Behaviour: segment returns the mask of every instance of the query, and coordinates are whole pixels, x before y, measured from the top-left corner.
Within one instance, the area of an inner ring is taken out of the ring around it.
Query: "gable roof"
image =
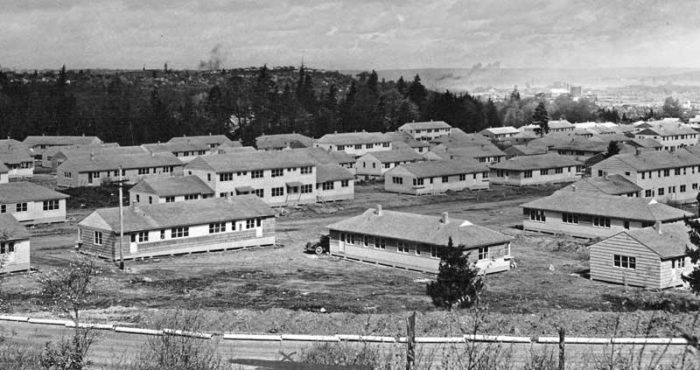
[[[539,169],[557,168],[582,165],[582,163],[569,157],[550,152],[550,153],[525,156],[517,156],[498,163],[489,164],[490,169],[519,171]]]
[[[40,136],[28,136],[24,139],[23,143],[31,147],[39,145],[55,146],[70,145],[80,145],[99,144],[103,142],[97,136],[46,136],[42,135]]]
[[[316,172],[316,181],[318,184],[329,181],[333,181],[350,180],[354,179],[354,175],[344,168],[337,164],[333,163],[328,163],[326,164],[318,164]]]
[[[10,214],[0,214],[0,241],[7,241],[24,239],[28,239],[31,235],[29,231],[21,224]]]
[[[458,159],[460,160],[443,160],[427,161],[403,164],[395,167],[385,173],[385,177],[390,176],[392,172],[406,171],[418,178],[437,177],[464,174],[482,172],[488,171],[487,165],[470,160]]]
[[[256,147],[259,149],[266,149],[285,148],[288,146],[291,148],[307,148],[313,146],[314,139],[297,133],[290,133],[288,134],[260,135],[256,139]]]
[[[77,145],[57,146],[53,146],[46,149],[43,154],[50,157],[57,154],[61,152],[70,151],[100,151],[104,149],[125,148],[139,148],[143,152],[145,150],[137,146],[133,147],[132,146],[122,147],[117,143],[103,143],[101,144]]]
[[[684,256],[687,255],[686,247],[694,248],[689,235],[689,228],[683,223],[661,224],[658,230],[653,227],[650,227],[632,230],[627,230],[623,232],[658,255],[662,259]]]
[[[0,139],[0,152],[9,151],[16,149],[20,150],[29,151],[29,147],[25,144],[19,141],[12,139]]]
[[[229,198],[210,198],[203,200],[184,202],[163,203],[141,206],[135,206],[125,207],[123,212],[124,228],[125,233],[175,227],[180,226],[198,225],[216,222],[274,216],[274,211],[261,199],[254,195],[241,195]],[[119,219],[119,207],[98,209],[79,222],[80,227],[94,225],[102,220],[107,224],[112,231],[118,231],[120,226]]]
[[[627,142],[630,144],[638,147],[647,148],[660,148],[664,145],[655,140],[651,138],[634,138],[631,140]]]
[[[695,155],[689,150],[678,150],[673,152],[663,151],[641,151],[638,153],[630,153],[618,154],[608,158],[596,164],[596,166],[623,166],[628,167],[637,171],[645,171],[672,168],[687,166],[695,166],[700,165],[700,157]]]
[[[669,136],[682,135],[695,134],[699,133],[691,127],[685,124],[679,123],[673,124],[666,124],[655,127],[646,128],[638,132],[636,135],[650,135]]]
[[[425,121],[423,122],[412,122],[406,123],[402,125],[397,129],[401,131],[408,130],[438,129],[451,128],[450,125],[443,121]]]
[[[132,187],[129,191],[137,191],[155,194],[162,197],[167,196],[174,196],[190,194],[214,194],[214,191],[202,180],[196,176],[171,176],[169,177],[159,177],[145,178]]]
[[[423,215],[410,213],[382,210],[378,214],[377,210],[372,208],[359,215],[343,220],[328,226],[329,229],[347,232],[359,233],[404,240],[433,245],[447,245],[450,237],[456,247],[462,245],[468,249],[509,242],[512,238],[501,233],[482,226],[475,225],[468,221],[460,219],[449,219],[447,223],[441,222],[441,217]]]
[[[68,195],[54,191],[54,190],[28,182],[12,182],[0,184],[0,203],[5,204],[21,202],[50,200],[61,199],[65,199],[69,197]]]
[[[128,154],[107,154],[91,157],[81,157],[71,158],[62,163],[59,167],[65,169],[70,168],[74,168],[79,172],[102,171],[110,171],[117,170],[121,167],[123,169],[130,169],[150,167],[175,166],[181,166],[184,164],[171,153],[166,152],[160,153]]]
[[[504,151],[507,155],[516,156],[526,156],[531,155],[544,154],[548,152],[547,148],[543,146],[539,146],[533,145],[534,146],[526,145],[512,145],[504,149]]]
[[[177,141],[176,142],[158,143],[146,144],[142,144],[142,147],[148,151],[154,153],[170,152],[173,153],[178,152],[210,150],[209,144],[201,142]]]
[[[317,163],[309,157],[306,153],[288,150],[279,152],[266,152],[262,151],[212,155],[204,157],[197,157],[184,167],[187,168],[193,168],[211,170],[217,172],[232,172],[294,167],[314,166]]]
[[[436,147],[431,150],[431,153],[433,153],[444,159],[451,159],[468,158],[475,159],[494,156],[496,157],[505,156],[505,153],[491,143],[474,143],[470,144],[462,143],[464,145],[449,147]]]
[[[557,129],[574,128],[575,126],[567,120],[563,119],[561,120],[552,120],[548,121],[548,125],[549,129]]]
[[[600,192],[611,195],[622,195],[640,191],[644,189],[620,175],[616,174],[602,177],[589,177],[583,178],[574,183],[564,188],[570,190],[583,191]]]
[[[286,153],[295,152],[299,153],[303,153],[308,156],[314,161],[318,164],[326,164],[331,163],[342,164],[355,163],[356,159],[354,155],[349,154],[344,151],[331,151],[321,148],[313,147],[315,148],[304,148],[294,149],[286,151]]]
[[[649,199],[616,196],[600,193],[581,191],[574,191],[562,189],[548,196],[524,204],[520,207],[526,208],[575,213],[582,214],[648,222],[662,221],[663,222],[680,220],[693,214]]]
[[[234,142],[224,135],[213,135],[190,136],[174,137],[169,140],[168,143],[180,143],[203,144],[207,145],[214,144],[218,145],[227,144],[233,144]]]
[[[91,155],[100,156],[108,155],[131,154],[140,154],[147,153],[147,150],[140,146],[113,146],[108,147],[94,146],[84,146],[77,148],[63,147],[66,149],[61,149],[62,147],[54,147],[50,149],[47,149],[46,154],[53,153],[54,156],[59,157],[63,157],[67,159],[80,158],[89,159]]]
[[[317,140],[317,143],[323,144],[346,145],[350,145],[370,143],[378,143],[391,142],[382,132],[366,132],[341,133],[327,134]]]
[[[370,152],[360,157],[360,158],[367,157],[373,157],[377,159],[380,163],[386,163],[408,161],[421,161],[425,158],[413,150],[409,149],[410,150],[390,150]]]
[[[594,141],[590,139],[583,138],[579,136],[574,136],[567,140],[560,140],[559,142],[555,142],[551,143],[550,148],[557,150],[571,150],[589,152],[593,152],[598,153],[607,151],[607,143],[603,141]]]
[[[481,130],[483,131],[478,132],[483,135],[484,132],[489,133],[496,135],[509,134],[516,134],[520,132],[519,130],[514,127],[510,126],[505,126],[507,127],[491,127]]]
[[[430,147],[430,144],[424,141],[420,141],[415,139],[409,134],[405,132],[400,132],[388,132],[384,135],[394,144],[399,143],[405,143],[408,147],[413,148]]]
[[[432,140],[431,139],[431,143],[439,144],[443,144],[449,147],[453,144],[456,146],[459,146],[467,144],[477,144],[486,143],[491,144],[490,139],[483,135],[478,133],[473,133],[467,134],[462,130],[458,128],[452,128],[449,136],[441,136]]]

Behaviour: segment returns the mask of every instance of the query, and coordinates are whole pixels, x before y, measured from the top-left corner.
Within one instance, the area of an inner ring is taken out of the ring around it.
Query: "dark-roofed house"
[[[316,186],[317,200],[321,202],[332,201],[349,200],[354,199],[354,175],[340,165],[333,163],[319,164],[316,167]]]
[[[443,193],[447,191],[460,191],[466,189],[476,190],[489,188],[489,177],[488,168],[483,164],[467,160],[436,160],[438,161],[420,162],[401,165],[390,170],[385,173],[384,190],[390,192],[418,195]]]
[[[214,153],[216,149],[210,147],[210,144],[198,141],[191,142],[187,140],[178,140],[180,141],[173,142],[149,144],[143,144],[142,147],[150,153],[170,153],[183,162],[188,162],[197,157],[200,156],[210,155]]]
[[[129,191],[130,204],[146,204],[167,203],[183,201],[206,199],[214,196],[214,190],[212,189],[197,176],[174,176],[170,177],[165,177],[147,178],[134,185]]]
[[[309,148],[313,147],[314,139],[297,133],[292,133],[286,134],[263,135],[256,138],[256,147],[258,150],[269,151],[273,151],[289,149],[304,148]]]
[[[509,270],[511,257],[510,250],[510,237],[499,232],[477,225],[465,220],[449,218],[446,212],[439,217],[384,210],[378,206],[357,216],[329,225],[330,251],[332,255],[354,260],[437,274],[440,261],[440,250],[447,247],[448,241],[452,239],[454,247],[461,247],[465,253],[469,253],[470,259],[482,273],[491,273]]]
[[[524,214],[523,226],[525,230],[537,231],[555,234],[566,234],[578,237],[591,238],[604,238],[626,230],[637,229],[654,225],[656,222],[669,223],[683,220],[693,214],[649,199],[614,196],[601,193],[590,192],[569,189],[558,191],[547,197],[542,198],[523,204]]]
[[[406,133],[410,135],[415,139],[419,141],[431,141],[439,137],[449,135],[451,131],[452,127],[444,121],[427,121],[425,122],[414,122],[406,123],[399,127],[397,131]]]
[[[415,151],[420,154],[427,153],[430,149],[431,145],[427,142],[417,140],[407,133],[403,132],[388,132],[385,134],[391,141],[392,149],[410,149]]]
[[[0,214],[0,262],[0,273],[5,273],[30,270],[30,234],[23,225],[18,222],[12,215],[6,214]]]
[[[392,149],[391,140],[380,132],[363,132],[327,134],[317,140],[314,146],[331,151],[344,151],[357,157],[373,151],[380,151]]]
[[[580,178],[583,170],[583,164],[573,159],[553,153],[514,157],[507,160],[489,165],[490,171],[490,182],[498,184],[504,184],[520,186],[574,181]]]
[[[433,144],[439,145],[441,144],[448,148],[463,146],[473,146],[479,144],[490,144],[491,142],[489,138],[478,133],[466,133],[462,130],[458,128],[452,128],[451,132],[449,136],[442,136],[435,139],[430,142]]]
[[[66,221],[66,200],[69,196],[29,182],[9,182],[11,183],[0,184],[0,214],[12,214],[19,222],[27,224],[32,224],[62,222]]]
[[[642,188],[633,183],[622,176],[618,175],[609,175],[611,176],[599,177],[585,177],[564,188],[565,189],[580,191],[598,192],[610,195],[633,197],[640,197]]]
[[[129,183],[134,184],[145,178],[152,177],[158,177],[181,176],[183,172],[183,163],[171,153],[158,153],[131,154],[91,156],[87,158],[83,157],[67,160],[57,168],[57,185],[64,187],[74,187],[99,186],[103,183],[122,179]]]
[[[94,255],[111,260],[119,259],[120,247],[125,259],[129,259],[207,251],[234,249],[275,244],[275,222],[274,211],[260,199],[251,195],[228,198],[213,198],[190,202],[179,202],[125,207],[123,212],[124,238],[120,241],[119,207],[98,209],[79,222],[79,250],[84,253]]]
[[[695,248],[689,240],[689,229],[682,223],[674,223],[633,230],[628,230],[618,233],[590,246],[590,279],[653,289],[660,289],[684,285],[683,276],[693,271],[693,266],[685,248]]]
[[[651,198],[661,202],[694,202],[697,194],[700,181],[700,158],[686,150],[678,150],[674,152],[664,151],[640,151],[633,153],[619,154],[606,159],[591,166],[591,177],[601,177],[613,175],[620,175],[642,188],[642,197]]]
[[[0,184],[9,182],[9,169],[4,163],[0,162]]]
[[[679,122],[677,123],[667,124],[643,129],[635,134],[635,138],[652,139],[662,144],[664,150],[673,151],[686,146],[690,146],[698,144],[698,132],[688,125]]]
[[[256,194],[270,205],[277,206],[315,203],[317,199],[315,188],[316,182],[316,162],[305,153],[292,150],[269,152],[260,151],[247,153],[215,155],[196,158],[185,166],[186,175],[196,175],[215,191],[217,197],[235,196],[245,194]]]
[[[7,139],[5,140],[0,140],[0,163],[4,164],[8,169],[8,178],[15,178],[32,177],[34,170],[34,160],[31,152],[25,144],[12,139]]]
[[[363,178],[364,180],[382,178],[384,173],[395,167],[404,164],[417,162],[425,160],[423,156],[412,150],[388,150],[368,153],[358,158],[356,164],[356,175],[359,179]]]
[[[96,136],[48,136],[42,135],[40,136],[27,136],[23,142],[32,152],[36,160],[42,160],[43,152],[50,147],[61,146],[67,146],[80,145],[84,146],[93,145],[98,145],[104,142]]]
[[[222,145],[237,146],[241,146],[240,142],[233,141],[224,135],[210,135],[191,136],[173,137],[167,142],[172,143],[188,143],[200,145],[201,144],[205,145],[211,149],[215,148]]]

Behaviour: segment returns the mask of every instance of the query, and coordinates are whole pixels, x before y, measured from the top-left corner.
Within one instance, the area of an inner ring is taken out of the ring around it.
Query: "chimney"
[[[376,210],[375,212],[377,216],[382,216],[382,208],[381,204],[379,204],[376,206]]]
[[[576,186],[574,183],[572,186],[572,192],[576,192]]]
[[[449,223],[448,212],[443,212],[441,216],[440,222],[444,224],[445,224]]]
[[[90,154],[90,161],[94,161],[95,159],[95,154],[96,153],[92,152]]]
[[[659,221],[657,220],[654,225],[653,227],[656,232],[660,235],[662,234],[661,225],[661,221]]]

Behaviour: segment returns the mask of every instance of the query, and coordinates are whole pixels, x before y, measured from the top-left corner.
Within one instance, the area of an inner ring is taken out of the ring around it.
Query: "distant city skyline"
[[[162,68],[166,62],[173,69],[196,69],[202,60],[219,59],[223,68],[269,65],[274,66],[306,64],[313,67],[335,70],[443,68],[468,68],[477,63],[487,64],[497,62],[504,68],[604,68],[651,67],[700,68],[700,28],[694,24],[700,15],[700,8],[694,0],[581,1],[569,0],[537,1],[466,1],[294,0],[137,1],[41,0],[18,1],[0,0],[3,10],[0,14],[0,67],[23,69],[56,69],[65,64],[68,69],[102,68],[121,69]]]

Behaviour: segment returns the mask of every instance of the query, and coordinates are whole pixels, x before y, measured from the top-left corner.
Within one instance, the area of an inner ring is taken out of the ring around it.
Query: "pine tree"
[[[544,102],[540,102],[537,106],[533,114],[532,120],[533,124],[539,125],[538,133],[539,131],[540,136],[543,136],[549,132],[549,128],[548,123],[549,119],[547,111]]]
[[[465,308],[478,304],[479,294],[484,287],[484,282],[474,264],[469,262],[469,254],[464,254],[462,246],[454,247],[451,237],[448,241],[447,247],[441,248],[440,253],[441,260],[439,266],[439,272],[437,276],[437,280],[428,284],[426,288],[426,292],[431,298],[436,307],[444,308],[451,310],[455,305],[459,308]]]
[[[619,153],[620,151],[619,145],[618,145],[617,141],[610,141],[608,145],[607,150],[604,156],[607,158],[611,157]]]
[[[407,94],[409,99],[421,108],[424,108],[428,94],[427,90],[421,82],[419,75],[416,75],[413,82],[409,86]]]
[[[696,295],[700,295],[700,267],[697,265],[700,260],[700,221],[687,219],[686,218],[685,223],[690,229],[689,233],[690,241],[696,248],[686,248],[686,251],[692,262],[695,266],[690,274],[683,276],[683,280],[688,283],[691,289]]]

